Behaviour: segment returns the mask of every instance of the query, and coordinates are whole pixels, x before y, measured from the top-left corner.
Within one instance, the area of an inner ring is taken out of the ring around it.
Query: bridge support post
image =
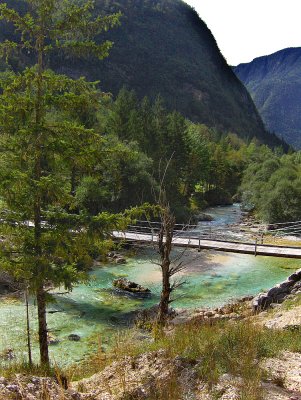
[[[200,242],[201,240],[199,236],[199,241],[198,252],[202,251],[201,250],[201,243]]]
[[[256,258],[257,252],[257,237],[255,241],[255,246],[254,255]]]

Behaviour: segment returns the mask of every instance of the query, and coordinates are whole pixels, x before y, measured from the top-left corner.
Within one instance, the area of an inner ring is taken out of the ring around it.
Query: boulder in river
[[[126,259],[124,257],[120,256],[121,257],[116,257],[115,259],[115,263],[118,264],[124,264],[126,263]]]
[[[150,290],[134,282],[130,281],[125,278],[118,278],[120,279],[115,279],[113,282],[113,286],[125,291],[137,294],[150,294]]]
[[[80,339],[81,339],[79,335],[75,334],[71,334],[68,336],[68,340],[73,341],[80,341]]]
[[[123,264],[127,263],[126,262],[126,258],[119,253],[115,252],[110,252],[107,254],[107,258],[110,263]]]
[[[214,220],[214,219],[211,215],[204,213],[200,213],[199,215],[198,213],[197,219],[200,221],[210,222]]]

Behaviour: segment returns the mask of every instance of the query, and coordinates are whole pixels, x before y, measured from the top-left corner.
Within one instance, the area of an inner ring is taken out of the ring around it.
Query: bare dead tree
[[[158,235],[158,247],[160,258],[159,266],[160,266],[162,274],[162,287],[157,317],[157,323],[160,325],[164,325],[169,315],[169,305],[175,300],[171,298],[172,292],[184,284],[185,284],[185,281],[177,281],[172,279],[175,275],[187,268],[187,264],[182,261],[181,260],[186,250],[186,248],[182,251],[173,259],[171,258],[171,254],[173,247],[173,241],[175,229],[175,218],[170,209],[169,205],[165,202],[161,212],[161,226]]]
[[[170,281],[172,270],[171,264],[170,255],[172,248],[172,242],[175,223],[175,218],[171,213],[169,207],[164,207],[161,213],[161,227],[158,236],[158,245],[161,262],[160,265],[162,273],[162,289],[157,318],[157,322],[161,325],[165,323],[167,317],[169,312],[170,297],[172,290],[172,286]]]
[[[186,268],[183,262],[180,261],[181,255],[174,260],[171,259],[171,254],[173,246],[173,240],[175,231],[176,221],[174,216],[171,211],[164,188],[164,181],[168,168],[173,156],[173,153],[166,166],[160,182],[160,189],[157,198],[157,203],[160,208],[160,227],[158,235],[158,249],[160,257],[160,262],[158,263],[162,272],[162,287],[157,317],[157,323],[160,325],[164,325],[169,315],[169,306],[172,301],[171,294],[175,289],[184,284],[184,282],[172,282],[171,279],[174,275]]]

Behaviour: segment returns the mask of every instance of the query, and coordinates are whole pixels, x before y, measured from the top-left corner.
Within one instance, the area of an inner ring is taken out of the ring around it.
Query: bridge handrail
[[[147,224],[145,225],[148,226],[155,224],[153,225],[160,225],[161,227],[162,223],[158,221],[148,221],[140,220],[136,220],[136,222],[141,223]],[[183,223],[179,224],[175,224],[174,226],[191,227],[193,228],[197,226],[197,224],[186,224]],[[140,226],[139,224],[138,226]]]
[[[301,233],[301,224],[299,229],[296,227],[290,227],[279,229],[271,230],[270,233],[277,236],[281,236],[281,234],[286,235],[296,235]],[[132,225],[128,225],[129,231],[135,231],[139,232],[144,231],[151,231],[155,232],[160,230],[159,226],[152,226]],[[211,235],[209,236],[216,235],[223,235],[224,230],[220,229],[216,227],[206,227],[202,229],[202,235]],[[192,230],[196,227],[192,225],[183,226],[185,225],[178,224],[178,226],[184,227],[181,230],[177,229],[174,230],[174,233],[179,234],[189,234],[191,231],[194,235],[196,233]],[[236,228],[231,227],[231,232],[241,232],[240,228],[234,229]],[[158,225],[159,223],[154,222]]]
[[[128,228],[133,228],[135,232],[136,231],[139,232],[139,230],[146,230],[153,231],[151,230],[158,231],[161,229],[158,227],[144,226],[134,225],[128,225]],[[188,230],[184,229],[180,230],[174,230],[174,232],[189,232]],[[189,226],[188,225],[187,229],[193,229],[193,227]]]
[[[259,247],[272,248],[278,248],[297,249],[301,250],[301,246],[286,246],[267,244],[262,244],[251,242],[234,241],[222,239],[203,238],[202,239],[202,235],[198,236],[191,237],[191,236],[187,237],[183,236],[180,238],[184,239],[195,240],[199,241],[199,240],[203,241],[206,240],[214,242],[223,243],[227,243],[238,244],[255,246]],[[147,233],[147,234],[150,238],[154,237],[151,233]],[[135,233],[139,234],[139,232],[128,232],[129,233]],[[125,234],[128,233],[126,232],[121,232]],[[128,239],[131,240],[135,240],[133,239]],[[143,234],[145,233],[140,233]]]
[[[195,231],[191,230],[192,231],[186,230],[176,230],[172,231],[176,234],[187,235],[194,235],[203,236],[214,235],[218,234],[219,235],[223,235],[223,230],[213,230],[210,228],[204,228],[201,233],[196,233]],[[150,227],[135,225],[128,225],[127,230],[127,231],[132,232],[138,232],[136,233],[142,232],[140,233],[147,232],[158,232],[159,228],[154,227]]]

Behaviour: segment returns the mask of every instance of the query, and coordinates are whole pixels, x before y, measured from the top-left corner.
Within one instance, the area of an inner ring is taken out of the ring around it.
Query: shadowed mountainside
[[[159,94],[164,98],[167,108],[178,111],[191,120],[204,123],[221,131],[231,131],[237,133],[242,137],[249,138],[256,136],[260,141],[272,145],[280,145],[280,141],[265,130],[263,123],[249,94],[226,62],[219,50],[212,34],[193,8],[180,0],[124,0],[120,1],[108,0],[95,0],[95,12],[104,14],[122,11],[121,25],[104,36],[115,43],[108,58],[102,61],[91,59],[81,60],[59,54],[51,54],[50,65],[57,71],[73,77],[85,76],[91,80],[99,80],[102,89],[116,95],[123,85],[135,90],[139,98],[146,96],[154,98]],[[22,0],[7,0],[8,5],[17,7],[21,11],[25,9]],[[0,41],[10,35],[11,30],[2,24],[0,28]]]
[[[233,69],[237,75],[246,86],[250,93],[268,129],[284,139],[288,143],[299,149],[301,148],[301,48],[288,48],[267,56],[256,58],[252,62],[239,65]]]

